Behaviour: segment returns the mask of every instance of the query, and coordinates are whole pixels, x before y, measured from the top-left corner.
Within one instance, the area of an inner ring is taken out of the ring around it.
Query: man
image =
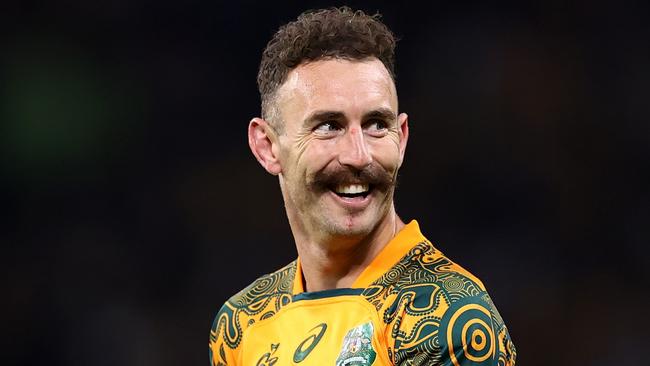
[[[393,197],[397,174],[403,160],[409,134],[407,114],[399,113],[393,70],[395,40],[391,32],[375,16],[340,8],[305,13],[279,30],[267,46],[263,54],[258,79],[262,100],[262,118],[252,118],[248,131],[249,145],[258,162],[270,173],[278,177],[299,258],[276,272],[261,277],[225,303],[214,321],[210,337],[211,365],[515,365],[515,350],[505,326],[483,285],[478,279],[443,255],[421,234],[416,220],[405,225],[395,211]]]

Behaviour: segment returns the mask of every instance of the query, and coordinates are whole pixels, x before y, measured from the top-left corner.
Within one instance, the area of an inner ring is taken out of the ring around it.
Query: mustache
[[[341,166],[324,169],[313,175],[312,185],[324,189],[328,189],[339,184],[354,184],[363,183],[371,185],[374,189],[387,190],[395,185],[395,176],[387,171],[377,163],[372,163],[362,169],[358,169],[347,166]]]

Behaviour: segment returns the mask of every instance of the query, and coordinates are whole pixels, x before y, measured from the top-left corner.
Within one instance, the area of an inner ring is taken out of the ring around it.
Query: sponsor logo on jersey
[[[309,331],[310,335],[299,344],[294,353],[293,360],[295,363],[299,363],[303,361],[318,344],[325,333],[327,326],[325,323],[321,323],[313,328]]]
[[[373,328],[372,322],[368,322],[350,329],[344,338],[342,347],[336,362],[336,366],[371,366],[376,357],[376,353],[372,346]]]

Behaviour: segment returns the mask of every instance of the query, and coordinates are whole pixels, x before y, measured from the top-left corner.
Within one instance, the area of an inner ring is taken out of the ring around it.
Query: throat
[[[378,252],[377,248],[373,248],[372,242],[367,240],[362,239],[348,242],[344,244],[337,240],[337,249],[334,250],[330,247],[317,245],[306,250],[299,250],[300,257],[303,276],[303,284],[305,291],[309,292],[327,290],[342,288],[350,288],[365,269],[372,261]]]
[[[351,288],[356,280],[363,271],[364,267],[357,265],[353,265],[346,272],[336,273],[321,272],[317,274],[313,273],[313,268],[307,269],[303,268],[303,287],[306,292],[313,292],[337,289],[346,288]]]

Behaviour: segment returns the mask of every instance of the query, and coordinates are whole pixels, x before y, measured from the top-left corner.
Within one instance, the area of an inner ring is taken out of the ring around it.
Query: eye
[[[386,121],[379,119],[371,119],[366,122],[364,126],[364,129],[368,132],[372,134],[380,134],[380,135],[386,132],[388,128],[388,124]]]
[[[317,125],[314,129],[315,132],[322,134],[330,134],[334,132],[339,131],[341,128],[339,124],[337,122],[333,121],[326,121]]]

